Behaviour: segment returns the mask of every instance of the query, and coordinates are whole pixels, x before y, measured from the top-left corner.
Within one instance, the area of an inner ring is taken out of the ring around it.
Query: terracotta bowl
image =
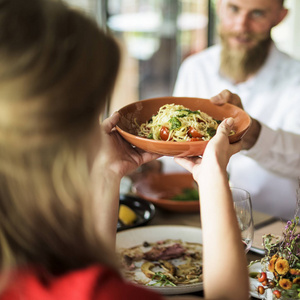
[[[188,201],[188,200],[183,201],[177,200],[169,200],[174,196],[181,194],[184,188],[197,188],[192,176],[190,173],[153,173],[139,179],[133,184],[133,190],[139,197],[149,201],[153,203],[153,204],[166,210],[180,212],[195,212],[199,211],[199,201],[195,200]]]
[[[145,122],[158,112],[159,108],[166,104],[178,104],[183,105],[189,109],[194,110],[199,110],[204,112],[218,120],[222,120],[227,117],[233,117],[235,120],[234,130],[236,133],[229,137],[230,143],[233,143],[239,141],[247,131],[250,125],[251,120],[247,113],[235,106],[230,104],[225,104],[221,106],[214,105],[208,99],[181,97],[159,97],[161,98],[156,98],[138,101],[124,107],[119,110],[121,117],[116,127],[121,136],[126,140],[133,145],[148,152],[156,153],[161,155],[185,157],[186,156],[197,156],[202,155],[206,146],[208,141],[177,142],[167,141],[158,141],[137,136],[138,127],[134,121],[135,120],[139,125]]]

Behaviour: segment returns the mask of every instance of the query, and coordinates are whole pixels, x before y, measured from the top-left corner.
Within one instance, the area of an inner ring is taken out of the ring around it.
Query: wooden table
[[[200,217],[199,212],[193,213],[180,213],[167,211],[156,207],[156,212],[154,218],[150,221],[148,225],[175,225],[196,226],[201,226],[200,221]],[[258,227],[262,224],[271,221],[274,217],[259,212],[253,211],[254,227]],[[262,256],[249,250],[247,256],[248,264],[252,261],[260,259]],[[203,291],[195,293],[193,294],[203,297]],[[257,299],[252,297],[248,299]]]

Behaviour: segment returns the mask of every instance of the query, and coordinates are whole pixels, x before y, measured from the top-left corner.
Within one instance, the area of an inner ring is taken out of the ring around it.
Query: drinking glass
[[[232,187],[231,190],[232,195],[237,218],[240,229],[241,229],[242,241],[245,247],[245,253],[247,253],[251,247],[253,239],[254,232],[254,228],[252,212],[252,206],[250,194],[246,190],[239,188]]]

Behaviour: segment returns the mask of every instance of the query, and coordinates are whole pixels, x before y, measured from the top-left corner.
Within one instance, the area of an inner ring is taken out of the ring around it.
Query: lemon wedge
[[[135,212],[130,208],[127,206],[123,204],[120,204],[119,211],[119,218],[121,222],[125,225],[132,225],[137,218],[137,216]]]

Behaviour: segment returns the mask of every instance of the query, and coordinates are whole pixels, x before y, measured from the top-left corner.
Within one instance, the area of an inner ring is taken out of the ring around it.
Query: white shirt
[[[226,89],[240,96],[245,110],[250,116],[261,122],[262,126],[260,135],[255,145],[248,151],[242,151],[231,158],[228,167],[231,185],[248,190],[251,194],[253,209],[286,219],[293,219],[296,206],[296,191],[298,187],[298,177],[300,177],[300,62],[279,51],[273,43],[268,59],[256,75],[244,83],[234,84],[219,74],[220,46],[217,45],[191,56],[184,61],[179,71],[174,91],[174,96],[180,96],[209,98]]]

